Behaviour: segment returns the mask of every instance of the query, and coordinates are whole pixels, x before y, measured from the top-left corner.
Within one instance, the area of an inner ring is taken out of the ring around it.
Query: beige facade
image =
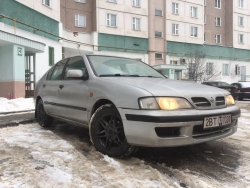
[[[161,0],[153,1],[149,0],[149,13],[148,18],[149,22],[148,26],[149,38],[149,61],[150,65],[154,65],[163,64],[166,62],[166,34],[165,36],[166,30],[166,2],[165,0]],[[156,11],[161,11],[163,15],[156,15]],[[162,36],[161,37],[157,36],[156,37],[156,32],[160,32]],[[157,59],[156,54],[161,54],[163,58],[158,58]]]
[[[72,1],[66,0],[62,0],[60,1],[61,13],[60,11],[61,17],[61,21],[63,24],[63,29],[74,32],[91,33],[95,28],[96,23],[95,11],[94,4],[95,6],[95,1],[91,0],[85,0],[85,3],[77,2],[73,0]],[[83,26],[76,26],[75,21],[75,15],[78,14],[85,16],[85,25]]]
[[[206,0],[206,3],[204,7],[204,26],[205,30],[204,37],[204,42],[207,44],[215,45],[228,46],[233,46],[233,13],[232,15],[233,9],[233,0],[220,0],[219,6],[218,4],[216,8],[216,5],[215,0]]]

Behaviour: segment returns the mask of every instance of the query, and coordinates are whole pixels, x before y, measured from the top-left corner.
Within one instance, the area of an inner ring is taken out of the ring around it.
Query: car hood
[[[145,90],[151,93],[152,95],[157,96],[175,96],[188,97],[192,97],[197,96],[195,97],[206,96],[210,97],[215,96],[220,96],[225,95],[230,93],[225,90],[210,86],[195,83],[194,81],[183,81],[171,80],[163,78],[155,78],[133,77],[125,78],[123,77],[108,77],[110,78],[105,78],[103,79],[111,80],[113,81],[131,85]]]

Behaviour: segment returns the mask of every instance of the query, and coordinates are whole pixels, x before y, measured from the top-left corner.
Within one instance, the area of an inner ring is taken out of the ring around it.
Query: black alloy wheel
[[[40,126],[44,127],[48,127],[52,125],[53,121],[53,118],[47,115],[44,109],[43,103],[44,102],[40,99],[37,105],[36,114],[37,112],[37,120]]]
[[[124,158],[129,156],[138,148],[134,146],[131,146],[127,143],[121,118],[119,113],[113,105],[109,104],[108,105],[104,105],[97,109],[98,110],[94,113],[90,123],[90,134],[92,142],[98,151],[99,151],[110,156],[111,157]]]

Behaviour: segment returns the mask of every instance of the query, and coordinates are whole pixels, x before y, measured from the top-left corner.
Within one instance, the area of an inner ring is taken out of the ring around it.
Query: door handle
[[[43,87],[46,87],[46,84],[43,84]]]
[[[59,87],[61,90],[64,86],[65,85],[59,85]]]

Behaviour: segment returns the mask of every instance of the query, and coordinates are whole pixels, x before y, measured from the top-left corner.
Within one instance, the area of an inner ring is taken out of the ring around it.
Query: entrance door
[[[246,81],[246,66],[241,66],[241,81]]]
[[[177,80],[181,80],[181,71],[175,71],[175,78],[173,79]]]
[[[25,56],[26,60],[25,73],[25,97],[32,97],[34,96],[35,80],[35,54],[26,54]]]

